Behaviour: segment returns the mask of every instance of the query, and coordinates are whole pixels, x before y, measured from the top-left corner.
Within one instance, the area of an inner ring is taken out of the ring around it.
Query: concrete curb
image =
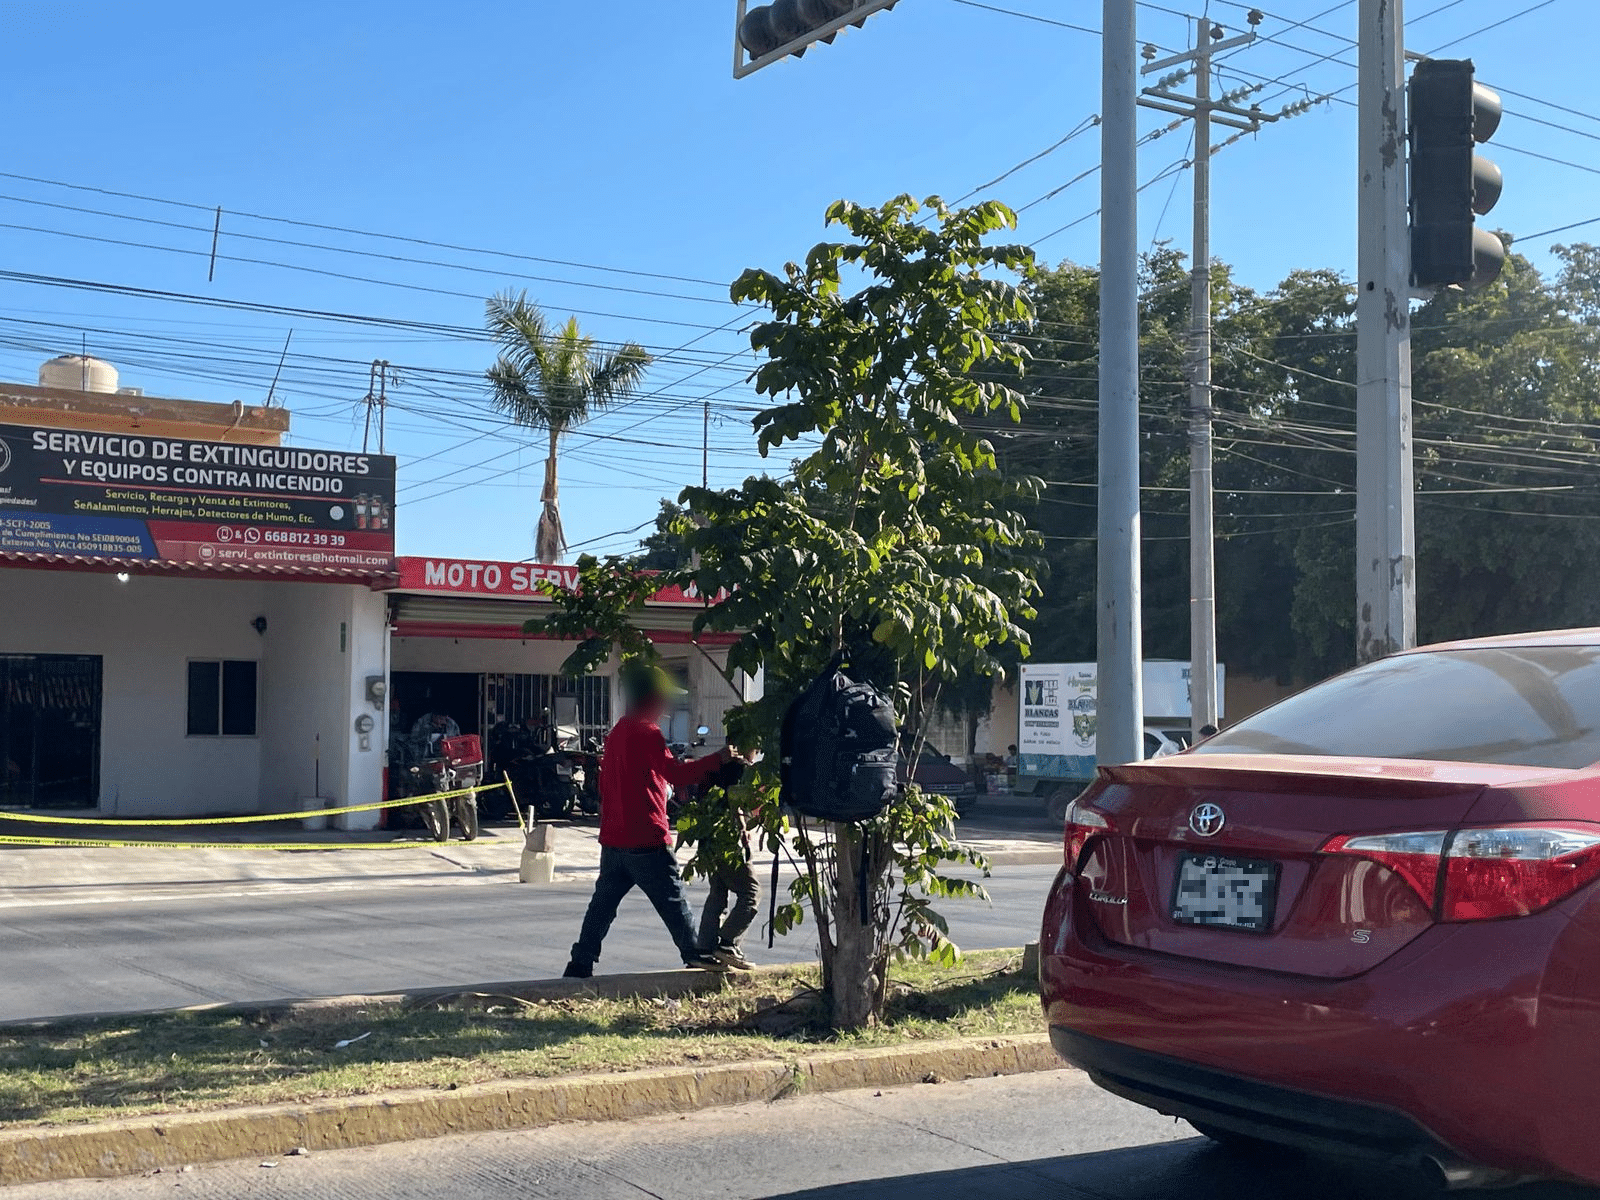
[[[1063,856],[1061,848],[1052,846],[1034,850],[1001,850],[986,855],[991,867],[1041,865],[1061,865]]]
[[[959,1040],[811,1055],[791,1061],[765,1060],[700,1068],[673,1068],[628,1073],[486,1083],[449,1090],[414,1090],[303,1105],[279,1105],[101,1123],[89,1126],[0,1132],[0,1185],[120,1176],[204,1162],[280,1156],[297,1147],[325,1151],[467,1133],[526,1129],[567,1121],[621,1120],[781,1098],[795,1091],[825,1092],[1015,1074],[1062,1068],[1046,1034]]]

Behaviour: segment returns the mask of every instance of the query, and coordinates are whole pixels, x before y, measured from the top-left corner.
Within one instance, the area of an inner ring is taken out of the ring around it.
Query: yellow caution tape
[[[0,819],[33,824],[55,824],[104,827],[181,827],[285,821],[402,807],[500,789],[508,785],[503,782],[403,799],[306,811],[207,818],[173,818],[139,819],[71,817],[0,810]]]
[[[204,849],[283,851],[375,850],[437,848],[445,844],[432,840],[349,843],[260,843],[238,842],[162,842],[107,839],[83,839],[0,835],[0,846],[32,846],[101,848]]]

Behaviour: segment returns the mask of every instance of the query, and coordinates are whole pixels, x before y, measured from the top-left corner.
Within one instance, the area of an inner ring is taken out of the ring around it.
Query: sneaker
[[[709,954],[697,954],[685,960],[685,968],[702,970],[714,973],[725,973],[729,969],[719,958]]]
[[[755,964],[746,958],[737,946],[723,946],[713,951],[712,956],[728,968],[739,971],[750,971],[755,969]]]
[[[587,979],[592,977],[593,971],[592,966],[580,964],[574,961],[569,961],[563,973],[563,978],[578,979]]]

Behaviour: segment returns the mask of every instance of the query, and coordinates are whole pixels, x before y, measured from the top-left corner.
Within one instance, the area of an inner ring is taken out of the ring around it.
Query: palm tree
[[[613,349],[597,348],[593,338],[583,335],[574,316],[556,330],[538,306],[529,301],[525,292],[494,295],[487,303],[487,328],[501,350],[495,364],[485,373],[492,387],[495,406],[519,425],[548,432],[549,448],[536,535],[536,559],[543,562],[560,562],[567,551],[558,504],[557,455],[561,436],[602,410],[636,393],[652,360],[642,346],[628,341]]]

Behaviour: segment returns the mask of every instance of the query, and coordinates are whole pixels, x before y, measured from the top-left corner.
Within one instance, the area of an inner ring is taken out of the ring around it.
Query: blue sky
[[[287,332],[294,331],[277,394],[293,412],[296,443],[359,448],[370,360],[394,363],[389,448],[401,458],[401,552],[518,559],[529,556],[540,471],[538,439],[492,420],[477,376],[493,353],[472,336],[490,291],[523,287],[556,317],[574,312],[597,338],[640,340],[659,355],[646,396],[571,438],[562,465],[563,514],[576,549],[625,550],[657,503],[700,476],[702,404],[712,404],[711,477],[726,484],[762,467],[749,434],[747,311],[728,304],[726,284],[747,265],[778,266],[823,237],[822,210],[838,196],[874,203],[900,192],[958,197],[1060,140],[1099,109],[1099,39],[1091,33],[949,0],[907,0],[826,46],[737,82],[730,77],[733,0],[425,4],[404,0],[238,5],[8,0],[0,16],[9,57],[0,218],[4,270],[261,305],[406,320],[406,329],[0,280],[0,378],[32,381],[39,359],[87,344],[149,393],[222,401],[265,397]],[[1354,267],[1354,188],[1354,0],[1276,0],[1260,29],[1265,39],[1222,64],[1227,86],[1275,79],[1260,97],[1272,109],[1308,93],[1337,99],[1215,156],[1213,252],[1262,289],[1296,267]],[[1409,48],[1476,59],[1480,78],[1514,92],[1493,151],[1508,180],[1491,222],[1523,235],[1600,215],[1600,119],[1592,54],[1600,39],[1600,8],[1590,0],[1411,0]],[[1098,183],[1091,175],[1040,201],[1098,162],[1093,129],[983,192],[1025,209],[1021,233],[1048,261],[1096,259]],[[1188,246],[1188,173],[1179,169],[1142,193],[1141,237]],[[1101,8],[1090,0],[994,0],[994,6],[1095,29]],[[1186,47],[1190,29],[1175,3],[1140,6],[1140,39]],[[1139,176],[1148,181],[1189,157],[1182,130],[1143,148]],[[224,208],[215,280],[206,280],[214,206]],[[1245,5],[1209,0],[1212,18],[1242,28]],[[1600,239],[1600,224],[1562,236]],[[373,238],[377,232],[455,247]],[[1525,246],[1538,260],[1553,238]]]

